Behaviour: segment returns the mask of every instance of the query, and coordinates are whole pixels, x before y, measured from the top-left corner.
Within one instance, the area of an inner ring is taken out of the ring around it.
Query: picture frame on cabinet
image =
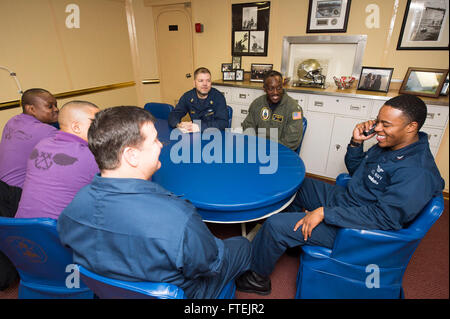
[[[241,65],[242,57],[240,56],[233,56],[232,59],[232,69],[234,70],[241,69]]]
[[[222,63],[221,71],[224,72],[228,71],[232,71],[233,70],[232,63]]]
[[[449,50],[449,12],[450,6],[447,0],[426,1],[420,0],[408,0],[406,6],[400,33],[397,45],[397,50]]]
[[[325,33],[346,32],[351,4],[351,0],[309,0],[307,27],[306,33]]]
[[[383,92],[387,93],[388,92],[394,68],[388,68],[374,67],[362,66],[361,72],[357,88],[359,90],[375,91],[379,92]]]
[[[432,97],[438,97],[442,90],[443,85],[448,73],[447,69],[419,68],[413,67],[409,67],[406,74],[399,91],[400,94],[409,94],[421,96]]]
[[[273,64],[253,64],[252,62],[251,67],[251,74],[250,81],[257,82],[263,82],[264,76],[265,73],[272,70],[273,68]]]
[[[235,72],[235,80],[238,81],[244,81],[244,69],[236,69]]]
[[[236,73],[233,69],[233,71],[224,71],[223,74],[223,81],[235,81],[236,77]]]
[[[440,95],[447,96],[449,93],[449,74],[447,74],[446,80],[445,80],[443,85],[442,88]]]

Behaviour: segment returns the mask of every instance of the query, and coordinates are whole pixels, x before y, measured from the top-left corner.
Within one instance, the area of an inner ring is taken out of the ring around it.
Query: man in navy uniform
[[[295,199],[297,206],[305,208],[305,213],[287,213],[275,215],[266,220],[252,243],[253,255],[251,269],[236,280],[238,290],[263,294],[269,294],[271,288],[269,275],[273,271],[276,262],[286,249],[303,245],[316,245],[332,249],[337,230],[341,228],[399,230],[412,221],[432,198],[440,194],[444,187],[444,181],[441,177],[430,151],[427,134],[419,131],[426,119],[427,111],[425,103],[417,97],[410,95],[400,95],[387,101],[380,110],[376,121],[372,120],[356,125],[345,156],[345,164],[352,178],[346,188],[306,177]],[[376,136],[378,143],[365,152],[363,150],[363,141]],[[365,135],[373,126],[375,133]]]
[[[182,288],[188,298],[216,298],[227,284],[249,267],[251,255],[249,241],[243,237],[234,237],[221,240],[212,235],[193,205],[171,193],[149,179],[161,166],[159,159],[162,144],[158,139],[152,115],[140,107],[122,106],[103,110],[96,114],[95,118],[88,131],[89,148],[93,153],[101,173],[95,176],[90,184],[81,189],[70,204],[64,209],[58,219],[57,228],[62,243],[71,247],[74,255],[74,262],[100,275],[126,281],[145,281],[170,283]]]
[[[201,67],[194,71],[194,88],[183,94],[174,110],[169,115],[168,122],[171,127],[177,127],[186,131],[191,132],[202,131],[207,128],[213,127],[222,130],[228,126],[228,114],[226,100],[222,93],[216,89],[211,87],[211,73],[207,68]],[[201,128],[196,124],[192,122],[181,122],[182,118],[188,113],[192,121],[198,120],[201,121]]]

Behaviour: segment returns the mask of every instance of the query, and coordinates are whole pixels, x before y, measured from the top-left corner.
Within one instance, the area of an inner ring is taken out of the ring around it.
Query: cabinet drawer
[[[438,147],[442,136],[443,132],[441,129],[426,127],[425,126],[421,128],[421,131],[423,131],[428,134],[428,138],[430,146],[430,148],[433,147]]]
[[[300,106],[305,110],[307,107],[307,101],[308,97],[306,94],[302,94],[298,93],[287,92],[288,95],[292,98],[297,101]]]
[[[311,95],[308,99],[308,110],[313,111],[323,112],[360,117],[367,117],[368,113],[370,109],[371,101],[366,99],[349,98],[341,97],[321,96],[317,96]]]
[[[214,87],[223,94],[225,98],[227,104],[228,106],[231,101],[232,103],[232,94],[231,92],[235,89],[231,87],[220,86]]]
[[[449,110],[447,106],[446,107],[440,106],[427,105],[427,117],[425,123],[425,125],[444,127],[446,124],[449,113]]]
[[[259,90],[248,89],[240,88],[235,88],[232,92],[232,99],[233,103],[238,103],[243,104],[249,106],[254,99],[259,96],[263,94],[263,91]]]

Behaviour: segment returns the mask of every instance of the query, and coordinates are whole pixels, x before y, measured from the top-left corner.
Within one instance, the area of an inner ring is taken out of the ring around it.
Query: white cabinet
[[[306,172],[326,177],[335,178],[339,173],[346,172],[344,160],[346,150],[356,124],[367,120],[376,118],[380,109],[387,99],[375,99],[343,96],[339,94],[335,95],[328,93],[324,94],[308,91],[307,93],[299,92],[287,92],[291,97],[298,101],[304,112],[304,115],[308,121],[308,126],[304,138],[300,155],[305,164]],[[233,109],[233,115],[232,128],[239,128],[248,113],[248,108],[252,101],[264,93],[263,89],[235,87],[222,85],[213,85],[225,95],[227,102]],[[427,118],[421,131],[428,133],[431,153],[436,156],[442,137],[448,122],[449,106],[427,105],[428,111]],[[373,138],[364,143],[365,151],[378,142]]]

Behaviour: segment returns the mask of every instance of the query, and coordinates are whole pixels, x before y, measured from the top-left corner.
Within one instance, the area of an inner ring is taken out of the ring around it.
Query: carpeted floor
[[[403,284],[406,299],[449,299],[449,209],[448,200],[445,200],[445,209],[441,217],[433,226],[419,245],[412,258],[405,273]],[[272,291],[270,295],[264,296],[239,292],[236,292],[236,299],[292,299],[295,295],[295,285],[297,272],[299,263],[299,259],[285,254],[280,258],[274,271],[271,276],[272,284]],[[239,224],[209,224],[210,229],[217,237],[224,238],[240,235],[241,230]],[[16,283],[4,291],[0,291],[0,299],[16,299],[18,292],[18,283]]]

